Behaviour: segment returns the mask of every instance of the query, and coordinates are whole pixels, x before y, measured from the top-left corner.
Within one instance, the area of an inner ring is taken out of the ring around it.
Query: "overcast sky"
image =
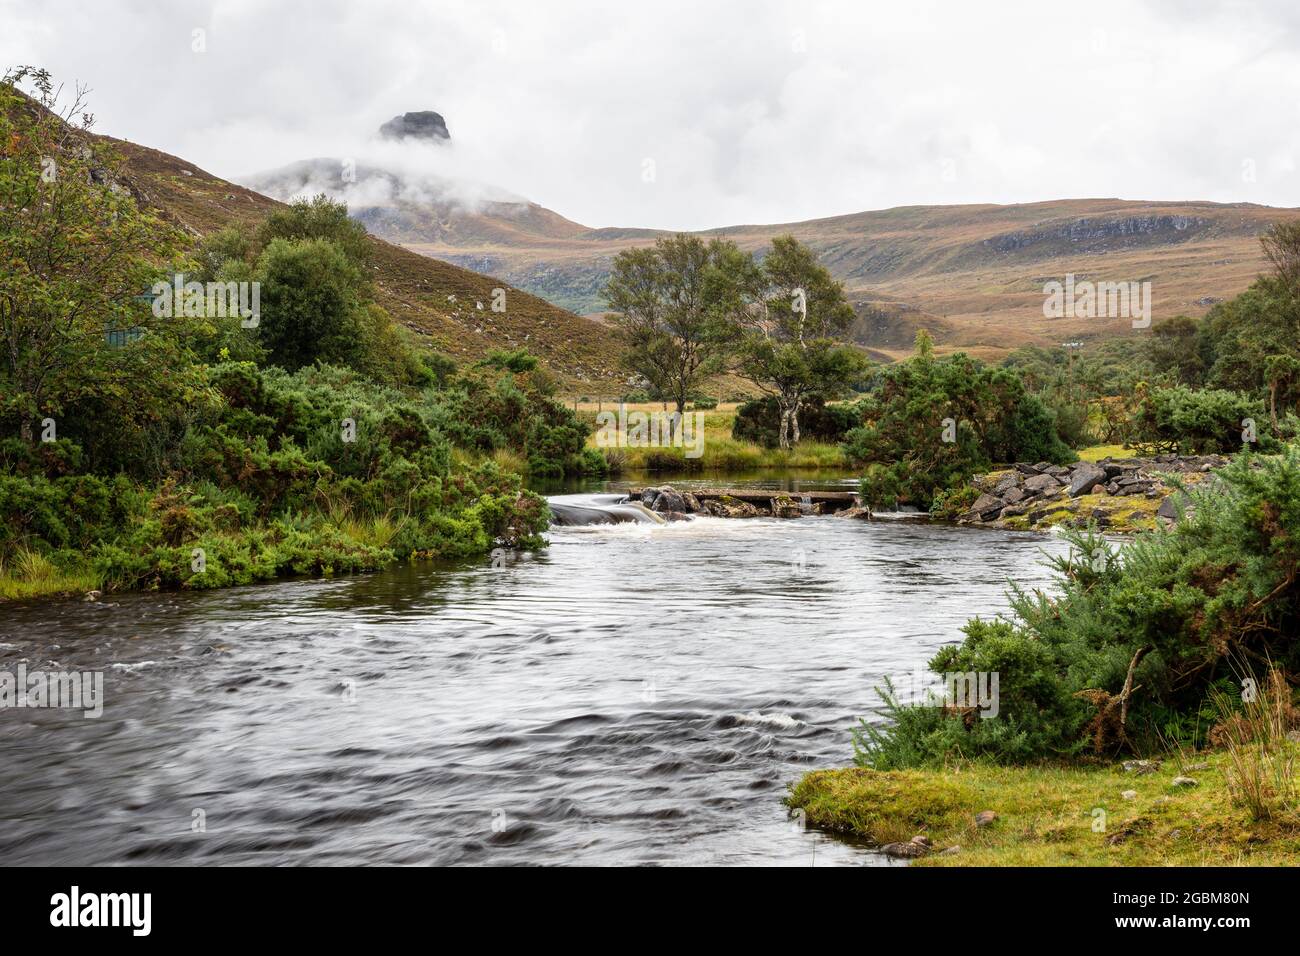
[[[440,175],[473,175],[587,224],[684,228],[796,220],[908,204],[1029,201],[1081,197],[1238,201],[1300,206],[1300,2],[995,2],[952,0],[796,2],[449,0],[260,0],[0,0],[0,65],[34,63],[90,85],[98,130],[172,152],[229,179],[304,157],[365,155],[365,137],[394,113],[431,108],[444,114],[455,146],[429,156]]]

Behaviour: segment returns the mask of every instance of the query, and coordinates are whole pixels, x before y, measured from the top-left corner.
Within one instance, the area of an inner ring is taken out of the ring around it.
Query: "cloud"
[[[1088,196],[1294,203],[1300,131],[1293,115],[1300,91],[1300,15],[1287,2],[1227,5],[1111,1],[1046,4],[1015,0],[993,6],[931,0],[902,4],[748,2],[627,4],[480,0],[419,5],[394,1],[290,0],[272,5],[236,0],[159,5],[138,0],[27,3],[0,0],[0,61],[44,64],[63,78],[90,82],[101,131],[162,148],[231,179],[308,157],[358,155],[378,124],[407,110],[436,109],[446,117],[455,145],[447,169],[429,172],[496,184],[589,225],[701,228],[735,223],[789,221],[897,205],[968,202],[1013,202]]]

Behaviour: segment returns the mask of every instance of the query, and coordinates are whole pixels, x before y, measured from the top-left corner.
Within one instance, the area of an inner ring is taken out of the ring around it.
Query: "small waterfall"
[[[800,494],[800,502],[801,512],[805,515],[812,513],[812,504],[810,495],[806,494]]]
[[[641,502],[629,501],[626,495],[606,494],[602,495],[569,495],[547,498],[552,514],[552,526],[582,526],[623,523],[666,524],[665,519],[647,508]]]

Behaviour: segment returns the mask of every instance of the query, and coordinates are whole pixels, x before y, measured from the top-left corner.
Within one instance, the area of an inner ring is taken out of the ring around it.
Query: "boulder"
[[[1114,494],[1120,496],[1141,495],[1153,490],[1154,486],[1151,484],[1136,482],[1126,485],[1122,484]]]
[[[974,503],[967,515],[977,517],[982,520],[992,520],[1005,506],[1002,500],[989,494],[982,494]]]
[[[1110,459],[1104,459],[1096,464],[1104,469],[1108,478],[1116,478],[1136,472],[1139,466],[1134,462],[1115,461]]]
[[[686,511],[686,502],[681,494],[669,486],[665,486],[658,489],[658,493],[653,502],[649,507],[656,512],[676,512],[681,513]]]
[[[1004,494],[1000,496],[1004,502],[1011,504],[1015,504],[1023,500],[1026,496],[1024,491],[1018,487],[1013,487]]]
[[[1071,497],[1076,497],[1086,494],[1099,484],[1105,481],[1106,477],[1105,470],[1094,463],[1086,463],[1077,464],[1071,472],[1071,478],[1069,486],[1069,493]]]
[[[1055,477],[1045,474],[1038,474],[1024,481],[1024,491],[1033,494],[1042,494],[1047,492],[1054,491],[1061,487],[1061,483]]]
[[[722,509],[721,517],[740,518],[755,517],[760,514],[758,507],[730,496],[725,496],[715,501]]]
[[[1005,498],[1007,494],[1018,487],[1021,479],[1015,474],[1009,474],[1000,479],[994,487],[991,493],[996,496],[1001,498]]]
[[[795,501],[787,495],[780,495],[771,499],[771,512],[774,517],[783,518],[799,518],[804,514],[801,503]]]
[[[1022,475],[1031,477],[1040,474],[1039,470],[1036,466],[1025,463],[1015,463],[1014,468]]]
[[[686,512],[695,513],[701,511],[701,506],[699,501],[692,493],[684,493],[683,497],[686,507]]]
[[[986,827],[990,825],[998,819],[998,815],[993,810],[985,810],[975,814],[974,821],[978,827]]]

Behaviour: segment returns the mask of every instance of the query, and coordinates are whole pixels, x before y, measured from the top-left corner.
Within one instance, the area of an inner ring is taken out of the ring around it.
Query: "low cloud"
[[[138,0],[85,3],[0,1],[0,58],[7,64],[34,62],[90,84],[101,131],[161,148],[234,180],[313,156],[398,162],[410,189],[457,184],[458,200],[490,195],[492,183],[586,224],[694,228],[745,222],[781,222],[904,204],[1025,201],[1088,196],[1294,204],[1300,132],[1288,119],[1300,88],[1300,15],[1285,2],[1218,6],[1110,1],[1045,5],[1017,0],[993,8],[935,0],[886,7],[856,3],[582,3],[454,2],[429,9],[403,2],[204,2],[162,6]],[[369,138],[380,124],[400,112],[434,109],[446,116],[454,148],[438,153],[385,152]]]

